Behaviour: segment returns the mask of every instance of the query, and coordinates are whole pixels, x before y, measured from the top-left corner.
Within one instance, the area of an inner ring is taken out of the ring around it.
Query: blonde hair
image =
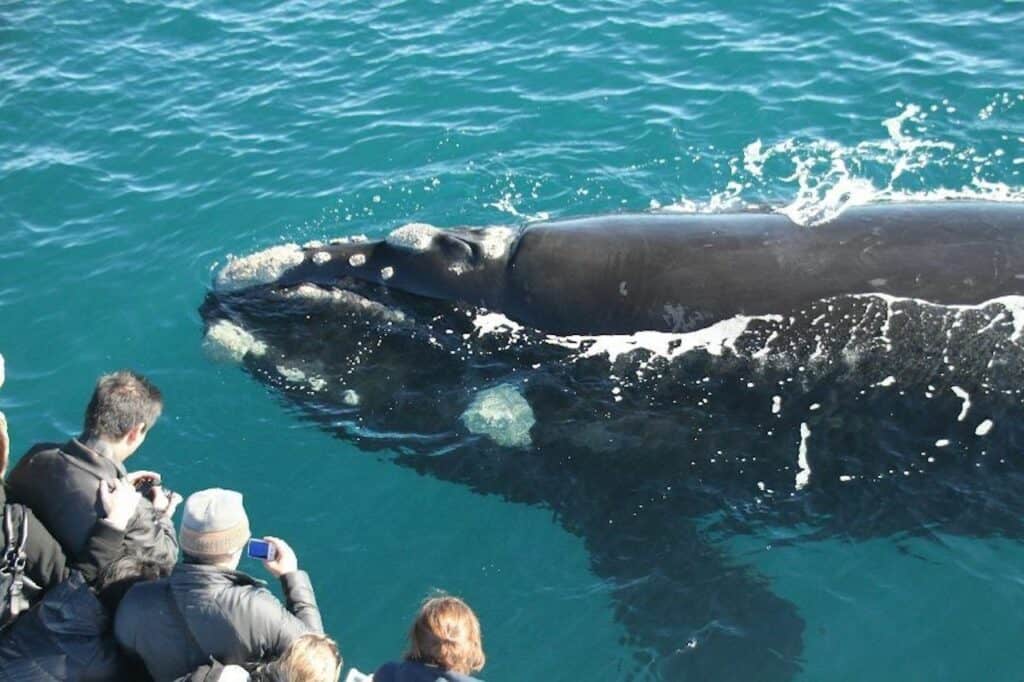
[[[343,663],[337,644],[327,636],[319,634],[306,634],[293,641],[274,665],[279,676],[289,682],[338,682]]]
[[[484,667],[486,660],[482,645],[481,627],[476,616],[470,607],[459,598],[443,594],[425,599],[410,632],[410,646],[406,656],[406,660],[435,665],[445,670],[449,670],[468,675],[479,671]]]

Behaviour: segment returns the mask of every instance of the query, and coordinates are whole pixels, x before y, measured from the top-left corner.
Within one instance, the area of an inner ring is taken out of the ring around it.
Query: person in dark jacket
[[[42,601],[21,616],[0,635],[0,682],[104,682],[118,680],[139,680],[139,671],[119,651],[110,627],[118,603],[130,586],[140,581],[158,579],[164,572],[160,565],[147,559],[129,555],[119,557],[101,571],[95,592],[87,583],[81,573],[76,571],[65,581],[45,594]]]
[[[115,479],[99,484],[99,496],[103,517],[97,520],[81,555],[70,558],[65,555],[60,545],[30,511],[26,509],[27,525],[27,541],[25,547],[25,576],[43,592],[67,579],[74,568],[81,573],[87,582],[92,582],[100,570],[111,563],[121,554],[125,529],[142,498],[129,483]],[[0,470],[0,510],[7,504],[5,488]],[[6,528],[0,527],[0,547],[6,546],[8,541]]]
[[[133,587],[119,608],[114,626],[118,644],[141,659],[156,682],[169,682],[188,674],[213,658],[225,664],[254,664],[280,657],[292,642],[307,632],[323,633],[322,622],[308,574],[299,570],[294,552],[281,539],[265,538],[275,548],[276,558],[263,562],[271,574],[280,579],[287,603],[286,609],[260,581],[236,570],[250,534],[241,494],[230,490],[212,489],[194,493],[186,502],[179,537],[184,559],[166,579]]]
[[[159,391],[143,377],[132,372],[122,371],[100,377],[87,409],[82,437],[63,444],[36,444],[17,464],[9,476],[8,489],[11,500],[27,505],[58,540],[68,555],[78,556],[85,547],[100,510],[96,494],[99,481],[112,478],[125,479],[134,485],[144,481],[149,484],[148,498],[140,504],[125,533],[123,550],[148,556],[170,567],[176,562],[178,549],[171,518],[181,497],[168,494],[159,484],[159,476],[151,472],[126,473],[123,462],[141,446],[148,432],[162,411],[162,397]]]
[[[180,678],[175,682],[337,682],[340,676],[343,661],[336,643],[325,635],[310,633],[302,636],[294,641],[280,658],[275,661],[259,665],[250,673],[243,668],[231,665],[227,666],[215,661],[198,669],[189,675]]]
[[[103,488],[98,484],[94,492],[103,511],[102,517],[93,524],[83,553],[69,559],[48,530],[35,516],[30,509],[26,509],[25,576],[43,591],[61,582],[69,577],[72,566],[82,572],[88,582],[94,580],[99,569],[113,561],[120,551],[128,521],[134,515],[141,497],[131,486],[110,479]],[[5,416],[0,412],[0,512],[4,511],[8,501],[5,480],[9,449],[9,436]],[[6,528],[0,523],[0,548],[6,547],[9,541]],[[0,387],[4,384],[5,374],[4,357],[0,354]]]
[[[469,677],[483,668],[486,660],[483,650],[480,624],[472,609],[462,600],[452,596],[442,595],[429,598],[424,602],[410,631],[410,646],[402,662],[391,662],[380,667],[373,675],[374,682],[471,682],[477,678]]]

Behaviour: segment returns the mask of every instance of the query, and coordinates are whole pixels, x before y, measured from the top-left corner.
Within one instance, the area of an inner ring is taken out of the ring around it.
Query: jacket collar
[[[119,478],[126,476],[126,470],[123,464],[111,458],[106,457],[87,447],[77,439],[72,439],[60,448],[75,463],[98,476],[104,478],[115,476]]]
[[[268,584],[241,571],[224,569],[215,566],[190,563],[178,563],[172,572],[171,579],[173,583],[198,583],[223,582],[238,586],[247,586],[264,587]]]

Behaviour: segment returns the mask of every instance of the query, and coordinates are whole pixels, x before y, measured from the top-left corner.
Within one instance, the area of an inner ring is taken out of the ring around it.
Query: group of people
[[[185,500],[177,534],[171,520],[184,498],[164,486],[160,475],[151,471],[128,472],[124,462],[139,448],[164,409],[160,391],[143,376],[126,370],[100,377],[87,408],[82,434],[62,444],[49,443],[32,446],[4,480],[10,449],[6,419],[0,412],[0,551],[0,682],[138,680],[161,682],[233,682],[239,680],[290,682],[338,682],[344,661],[335,642],[325,635],[310,576],[299,569],[296,554],[284,539],[266,537],[264,567],[282,586],[284,605],[258,580],[236,569],[252,537],[241,493],[218,488],[197,491]],[[479,621],[469,606],[455,596],[439,595],[425,600],[411,628],[409,649],[402,660],[380,666],[371,678],[376,682],[466,682],[485,665]],[[4,380],[4,364],[0,355],[0,386]],[[368,679],[354,670],[348,679]]]

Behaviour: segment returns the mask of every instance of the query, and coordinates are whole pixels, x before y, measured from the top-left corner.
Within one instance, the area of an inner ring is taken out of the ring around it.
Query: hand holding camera
[[[247,555],[252,558],[261,559],[267,569],[274,577],[279,578],[298,569],[297,558],[294,552],[288,544],[281,539],[269,536],[262,539],[253,539],[248,542]]]
[[[168,518],[172,516],[183,499],[181,495],[162,486],[162,479],[159,473],[148,471],[138,471],[127,474],[127,479],[141,495],[150,501],[156,511],[161,513],[163,517]]]

